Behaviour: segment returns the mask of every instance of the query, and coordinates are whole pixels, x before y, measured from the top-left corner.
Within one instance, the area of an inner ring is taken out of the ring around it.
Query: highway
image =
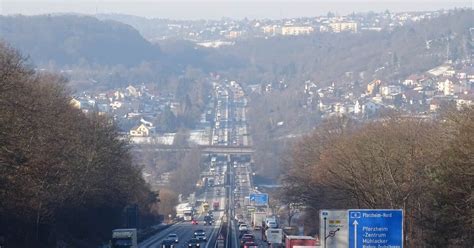
[[[220,186],[218,187],[208,187],[202,195],[197,197],[200,202],[207,201],[212,205],[213,201],[218,201],[220,204],[220,209],[213,212],[215,222],[210,226],[204,224],[204,214],[201,208],[197,208],[197,215],[194,216],[198,223],[197,225],[193,225],[190,221],[183,221],[173,225],[144,241],[139,244],[139,248],[151,248],[160,247],[161,243],[169,234],[173,233],[178,235],[179,241],[174,247],[187,247],[187,243],[193,236],[195,230],[201,229],[205,231],[208,241],[201,243],[201,247],[209,248],[214,247],[218,230],[221,224],[226,202],[225,197],[217,194],[218,190],[224,191],[224,187]]]
[[[201,174],[201,178],[205,185],[204,192],[196,197],[194,219],[198,221],[198,225],[194,225],[189,221],[182,221],[171,226],[139,244],[139,248],[150,248],[161,247],[162,241],[166,239],[169,234],[178,234],[179,242],[174,246],[179,248],[188,247],[187,243],[194,235],[195,230],[202,229],[206,232],[207,242],[202,242],[199,246],[207,248],[240,247],[238,225],[235,215],[244,215],[244,219],[250,227],[250,214],[241,206],[245,206],[245,197],[252,193],[251,170],[250,165],[252,152],[251,143],[248,133],[248,125],[246,121],[246,105],[247,101],[241,87],[234,82],[226,81],[214,84],[213,96],[214,104],[214,118],[210,143],[211,145],[202,151],[203,154],[208,154],[202,162],[201,166],[206,169]],[[208,202],[211,210],[215,201],[219,201],[220,209],[212,213],[215,221],[212,226],[204,225],[204,217],[206,213],[202,209],[202,203]],[[225,240],[223,245],[217,246],[217,238],[221,234]],[[256,240],[260,247],[266,247],[264,242]],[[258,239],[260,233],[256,232],[255,235]]]

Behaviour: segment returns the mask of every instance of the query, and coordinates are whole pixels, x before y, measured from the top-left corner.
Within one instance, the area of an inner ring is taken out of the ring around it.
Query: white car
[[[278,228],[278,223],[277,225],[276,221],[268,221],[267,224],[268,227],[271,228]]]
[[[247,225],[248,224],[240,224],[238,229],[240,230],[238,231],[248,231],[249,229]]]

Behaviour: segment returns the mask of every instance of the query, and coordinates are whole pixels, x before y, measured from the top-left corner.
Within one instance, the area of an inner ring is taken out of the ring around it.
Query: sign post
[[[258,206],[264,206],[268,205],[268,194],[262,194],[264,193],[256,194],[258,193],[253,193],[249,195],[249,199],[250,203],[253,203],[253,205]]]
[[[348,217],[347,210],[320,210],[320,236],[322,248],[348,248],[348,230],[349,232]]]
[[[366,209],[354,209],[348,210],[349,218],[349,248],[378,247],[403,248],[403,210],[399,209],[400,210]]]

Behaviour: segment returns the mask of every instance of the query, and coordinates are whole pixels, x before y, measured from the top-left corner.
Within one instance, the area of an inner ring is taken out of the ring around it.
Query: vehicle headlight
[[[198,248],[200,245],[198,242],[197,244]]]

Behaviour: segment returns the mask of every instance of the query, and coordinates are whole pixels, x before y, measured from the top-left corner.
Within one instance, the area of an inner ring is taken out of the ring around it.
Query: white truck
[[[112,231],[112,233],[111,248],[138,248],[137,241],[137,229],[132,228],[134,229],[116,229]]]
[[[254,212],[252,216],[252,224],[254,229],[257,230],[261,229],[263,227],[263,223],[266,217],[266,212]]]

